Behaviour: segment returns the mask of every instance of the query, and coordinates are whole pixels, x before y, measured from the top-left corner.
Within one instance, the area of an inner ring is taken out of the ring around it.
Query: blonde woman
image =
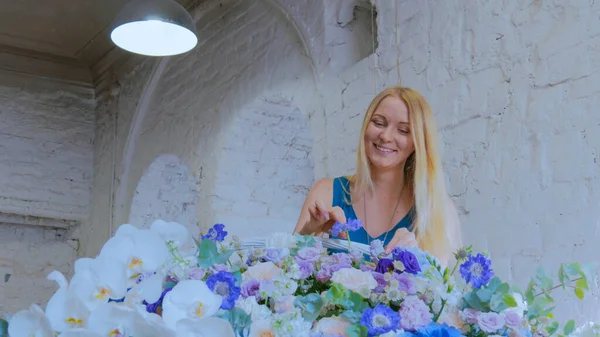
[[[376,239],[382,240],[388,253],[395,247],[417,246],[439,258],[444,266],[451,259],[452,253],[462,245],[459,220],[454,205],[447,194],[438,147],[438,134],[433,114],[426,100],[417,91],[403,87],[389,87],[375,97],[368,108],[362,124],[357,155],[357,169],[354,175],[332,179],[321,179],[314,184],[305,201],[295,229],[295,233],[307,234],[328,232],[336,221],[344,223],[349,219],[361,219],[363,228],[349,233],[351,241],[367,244]],[[342,232],[340,238],[347,238]]]

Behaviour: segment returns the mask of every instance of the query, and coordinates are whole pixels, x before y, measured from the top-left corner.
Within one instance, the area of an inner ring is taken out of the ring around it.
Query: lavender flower
[[[188,277],[191,279],[200,280],[202,280],[206,274],[206,271],[203,269],[197,267],[193,267],[195,268],[190,269],[188,273]]]
[[[378,283],[377,287],[373,290],[375,293],[383,293],[387,284],[386,279],[385,281],[385,276],[381,273],[373,271],[374,272],[371,272],[372,275],[377,282]]]
[[[236,284],[236,279],[230,272],[221,271],[209,277],[206,281],[207,286],[215,293],[223,297],[223,301],[221,305],[221,309],[227,310],[231,310],[234,306],[236,301],[240,295],[240,288]]]
[[[415,295],[417,292],[417,288],[414,280],[413,277],[403,273],[404,274],[393,274],[393,276],[399,283],[399,289],[402,291],[406,292],[407,295]]]
[[[522,326],[522,319],[516,311],[512,310],[509,309],[504,312],[504,317],[506,326],[515,329],[521,328]]]
[[[475,288],[480,288],[486,285],[491,280],[494,275],[494,273],[491,267],[491,260],[487,259],[484,255],[480,253],[475,256],[469,255],[468,259],[460,267],[460,273],[464,280],[468,283]]]
[[[330,231],[330,234],[334,236],[339,236],[339,234],[343,231],[355,231],[361,228],[362,227],[362,223],[360,219],[349,219],[346,224],[338,222],[335,223]]]
[[[266,261],[270,261],[274,263],[277,263],[283,261],[289,254],[289,249],[287,248],[278,249],[272,248],[268,248],[266,252]]]
[[[481,330],[489,334],[497,331],[503,327],[505,323],[504,317],[498,313],[492,312],[486,312],[480,314],[477,318],[477,323]]]
[[[217,242],[215,241],[220,241],[220,242],[224,241],[225,237],[227,236],[228,232],[224,230],[225,225],[221,224],[216,224],[211,228],[209,229],[207,234],[203,236],[202,235],[202,240],[207,239]]]
[[[257,296],[260,294],[258,294],[260,286],[260,282],[258,280],[254,279],[248,279],[250,280],[243,281],[241,285],[241,295],[245,298],[252,296]]]
[[[298,264],[300,273],[300,279],[305,279],[311,276],[314,271],[314,267],[313,263],[303,260],[297,259],[294,261]]]
[[[369,337],[386,333],[395,330],[399,327],[400,317],[398,313],[387,306],[382,304],[377,304],[374,309],[369,308],[365,309],[361,318],[360,323],[367,327]]]
[[[317,262],[320,257],[321,253],[317,248],[311,247],[303,247],[297,251],[296,256],[299,260],[300,259],[311,262]]]
[[[408,273],[415,274],[419,273],[421,270],[417,257],[411,252],[407,250],[403,249],[399,247],[395,247],[392,251],[392,255],[394,260],[399,261],[404,265],[405,269],[404,271]]]

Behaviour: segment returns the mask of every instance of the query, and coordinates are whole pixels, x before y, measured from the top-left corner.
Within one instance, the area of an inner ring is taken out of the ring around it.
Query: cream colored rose
[[[316,324],[315,329],[318,332],[328,335],[338,336],[342,336],[346,337],[348,336],[346,330],[351,324],[350,322],[342,318],[336,317],[324,317]]]
[[[378,284],[370,272],[362,271],[357,269],[351,268],[344,268],[334,272],[331,278],[332,282],[341,284],[345,288],[351,290],[355,292],[360,293],[364,292],[364,290],[372,290],[376,288]]]
[[[445,323],[450,326],[452,326],[458,329],[463,332],[467,331],[469,327],[467,323],[465,323],[456,310],[451,310],[453,311],[444,311],[440,317],[439,318],[438,323]]]
[[[250,279],[254,279],[259,281],[264,280],[272,280],[274,277],[282,275],[282,270],[273,263],[274,262],[268,262],[260,263],[255,265],[248,268],[247,271],[242,274],[244,280]]]

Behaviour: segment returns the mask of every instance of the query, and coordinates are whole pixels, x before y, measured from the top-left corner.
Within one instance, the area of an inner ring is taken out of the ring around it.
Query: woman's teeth
[[[387,153],[391,153],[396,151],[389,149],[375,145],[377,149],[381,151]]]

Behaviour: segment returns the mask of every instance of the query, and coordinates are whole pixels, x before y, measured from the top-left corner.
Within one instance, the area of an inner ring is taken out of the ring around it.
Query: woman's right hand
[[[316,200],[309,204],[307,208],[310,215],[310,218],[302,229],[301,234],[308,234],[315,233],[315,236],[325,232],[329,232],[336,222],[346,223],[346,218],[342,209],[338,206],[332,207],[326,207],[324,203],[320,200]],[[338,237],[342,239],[347,239],[346,232],[341,232]]]

